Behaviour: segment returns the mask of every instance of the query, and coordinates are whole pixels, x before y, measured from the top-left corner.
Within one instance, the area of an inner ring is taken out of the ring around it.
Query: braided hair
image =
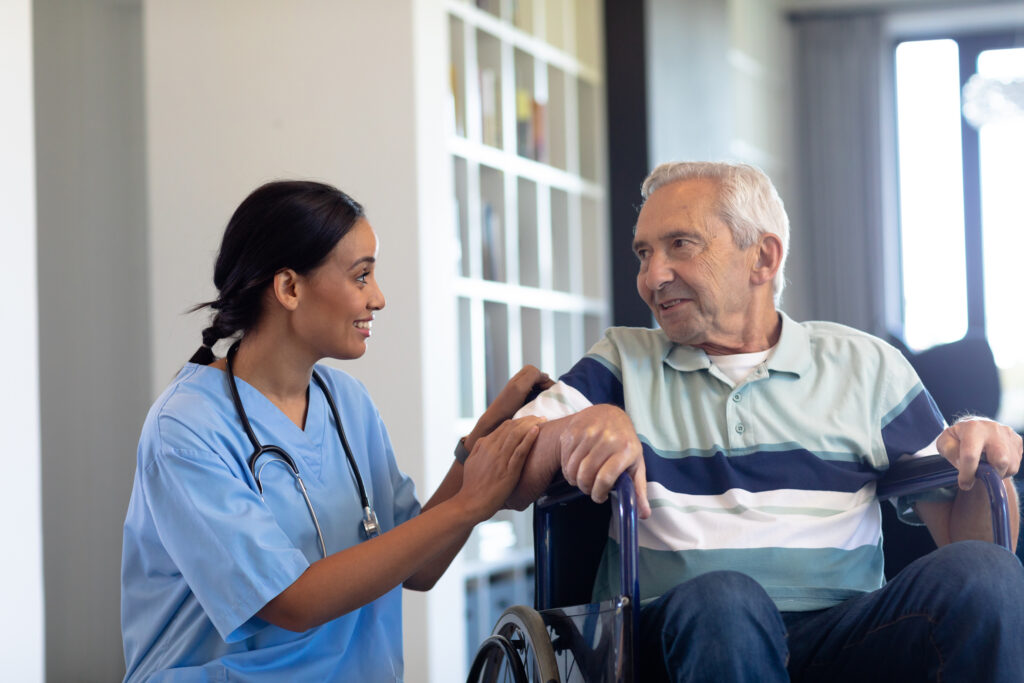
[[[202,331],[202,344],[189,361],[206,366],[214,361],[213,347],[218,341],[252,329],[260,319],[263,294],[280,269],[289,268],[300,274],[306,274],[322,264],[336,245],[365,214],[362,206],[343,192],[329,185],[310,181],[274,181],[257,188],[238,206],[226,227],[214,269],[214,283],[218,291],[217,299],[196,305],[191,312],[209,307],[215,311],[209,326]]]

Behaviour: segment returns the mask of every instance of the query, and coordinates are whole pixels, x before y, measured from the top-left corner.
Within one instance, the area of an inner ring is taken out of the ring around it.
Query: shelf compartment
[[[510,377],[509,356],[509,331],[508,308],[507,304],[491,301],[484,301],[483,306],[484,311],[485,357],[485,382],[486,392],[484,406],[488,405],[495,399]]]
[[[486,280],[505,282],[507,277],[505,221],[506,217],[504,175],[500,170],[482,165],[479,172],[480,212],[481,277]]]
[[[503,80],[502,59],[502,45],[497,38],[486,32],[477,30],[476,35],[476,46],[480,126],[480,139],[483,144],[497,148],[503,148],[503,95],[502,84]]]
[[[552,263],[552,287],[556,290],[572,293],[576,258],[572,258],[580,252],[574,251],[571,237],[570,212],[569,206],[570,198],[568,194],[560,190],[551,190],[551,241]]]
[[[460,297],[457,303],[458,329],[459,405],[459,415],[463,418],[473,418],[476,414],[474,379],[474,362],[473,321],[472,302],[469,298]]]
[[[458,157],[453,157],[453,186],[454,190],[453,205],[453,210],[455,253],[454,258],[457,274],[464,277],[470,277],[474,271],[471,263],[474,252],[469,213],[467,179],[468,173],[466,160]]]
[[[540,244],[538,218],[537,183],[523,178],[517,178],[518,222],[518,237],[519,283],[524,286],[535,287],[540,287]]]
[[[585,297],[604,299],[609,296],[606,273],[610,272],[607,243],[607,230],[600,203],[590,198],[580,197],[581,214],[580,223],[580,231],[582,278],[582,292]],[[622,258],[629,258],[624,253]]]

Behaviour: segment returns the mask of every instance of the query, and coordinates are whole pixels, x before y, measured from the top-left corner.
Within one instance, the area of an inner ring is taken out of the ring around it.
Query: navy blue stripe
[[[720,450],[709,456],[691,456],[680,458],[663,458],[656,454],[649,444],[643,442],[647,481],[658,483],[677,493],[704,495],[719,495],[730,489],[737,488],[753,492],[787,489],[818,491],[856,492],[871,481],[878,479],[881,474],[865,463],[859,463],[823,460],[805,449],[767,452],[758,451],[745,455],[728,456]]]
[[[596,359],[589,357],[585,357],[579,361],[566,373],[560,377],[561,381],[578,390],[593,404],[610,404],[620,407],[624,407],[623,387],[621,381],[606,367]]]
[[[915,453],[929,444],[943,430],[944,420],[928,390],[922,389],[906,408],[882,429],[882,437],[890,463],[896,460],[903,455]]]

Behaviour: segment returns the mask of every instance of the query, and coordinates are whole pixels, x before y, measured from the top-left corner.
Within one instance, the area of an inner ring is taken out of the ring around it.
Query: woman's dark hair
[[[289,268],[303,275],[319,266],[342,238],[364,214],[363,207],[343,192],[327,184],[305,181],[274,181],[257,188],[238,206],[226,227],[214,269],[214,282],[219,294],[215,300],[197,305],[191,311],[209,307],[216,311],[209,326],[202,331],[203,344],[189,361],[207,365],[216,359],[211,349],[217,341],[251,329],[259,319],[264,291],[279,270]]]

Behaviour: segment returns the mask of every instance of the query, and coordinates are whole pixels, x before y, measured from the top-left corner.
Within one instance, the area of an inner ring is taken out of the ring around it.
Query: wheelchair
[[[514,605],[505,611],[486,640],[478,647],[466,683],[639,683],[633,645],[639,631],[638,547],[636,498],[632,480],[624,473],[617,482],[609,501],[599,505],[559,477],[534,504],[535,606]],[[940,455],[900,460],[876,484],[876,496],[882,501],[957,484],[957,470]],[[605,544],[613,507],[616,511],[621,549],[619,594],[608,601],[591,603],[591,591]],[[980,463],[977,476],[988,492],[995,542],[1012,553],[1007,496],[999,475],[985,462]]]

